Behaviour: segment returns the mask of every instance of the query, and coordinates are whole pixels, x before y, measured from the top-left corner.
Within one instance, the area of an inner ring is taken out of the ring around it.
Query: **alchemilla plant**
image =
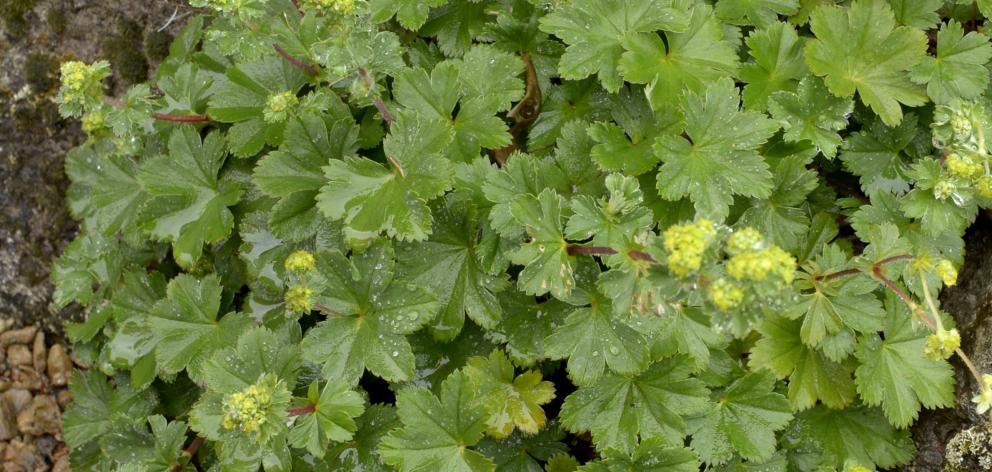
[[[908,429],[922,410],[955,404],[954,357],[974,378],[961,382],[981,415],[992,409],[992,377],[977,370],[959,347],[961,335],[936,298],[941,288],[955,284],[964,251],[962,236],[980,209],[991,206],[989,39],[984,32],[990,4],[929,0],[775,1],[701,0],[191,0],[201,13],[181,31],[153,83],[133,87],[122,99],[103,96],[108,63],[64,63],[59,103],[64,116],[81,119],[90,139],[67,156],[70,207],[82,230],[55,265],[56,303],[84,305],[87,319],[68,328],[77,355],[93,366],[72,379],[73,402],[63,421],[74,470],[181,471],[397,470],[402,471],[865,471],[905,465],[916,454]]]

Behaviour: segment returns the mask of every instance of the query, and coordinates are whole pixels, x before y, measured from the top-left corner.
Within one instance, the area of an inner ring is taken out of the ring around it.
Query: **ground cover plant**
[[[79,118],[91,138],[67,156],[70,207],[82,230],[53,268],[57,304],[81,303],[88,317],[67,327],[77,356],[93,366],[72,378],[73,403],[63,420],[74,470],[180,471],[187,470],[615,471],[870,470],[904,465],[916,454],[908,430],[923,409],[954,405],[954,355],[968,370],[975,409],[984,415],[992,406],[992,377],[979,372],[960,348],[960,334],[939,306],[938,291],[956,282],[965,230],[992,200],[989,164],[989,39],[982,31],[992,5],[919,0],[798,1],[480,0],[191,0],[202,11],[180,33],[152,83],[135,86],[122,99],[103,96],[108,63],[63,63],[59,107],[64,116]]]

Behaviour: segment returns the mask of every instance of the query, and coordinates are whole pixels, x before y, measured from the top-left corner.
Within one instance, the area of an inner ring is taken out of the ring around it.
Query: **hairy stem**
[[[180,458],[180,463],[172,467],[171,472],[181,472],[183,469],[185,464],[193,457],[204,442],[204,438],[198,435],[197,435],[190,445],[184,449]]]
[[[153,113],[152,116],[155,120],[164,121],[185,123],[206,122],[211,121],[208,115],[177,115],[157,113]]]
[[[815,280],[819,281],[824,280],[830,280],[850,275],[858,274],[862,272],[860,269],[855,268],[851,268],[827,274],[823,274],[815,276]],[[902,255],[892,256],[881,260],[875,263],[872,267],[886,265],[886,264],[903,260],[910,260],[914,258],[914,256],[907,254]]]
[[[565,249],[569,255],[590,255],[594,256],[601,255],[614,255],[620,253],[616,250],[609,247],[590,246],[574,245],[570,245]],[[658,263],[649,253],[634,250],[626,253],[630,258],[646,261],[652,263]]]
[[[375,83],[368,74],[366,70],[360,67],[358,71],[360,77],[373,94],[373,101],[374,105],[383,117],[387,124],[391,126],[395,119],[391,112],[388,109],[378,94],[374,92],[375,87]]]
[[[298,407],[290,408],[287,411],[290,416],[299,416],[315,412],[316,405],[312,404],[302,406]]]
[[[320,72],[320,68],[306,64],[288,53],[287,51],[277,44],[273,44],[274,49],[288,62],[298,69],[301,70],[309,75],[318,75]]]

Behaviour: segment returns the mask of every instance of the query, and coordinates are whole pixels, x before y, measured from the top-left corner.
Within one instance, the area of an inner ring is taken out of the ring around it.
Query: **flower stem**
[[[290,408],[287,411],[290,416],[299,416],[315,412],[316,405],[312,404],[302,406],[298,407]]]
[[[273,44],[274,49],[288,62],[297,68],[310,75],[318,75],[320,72],[320,68],[306,64],[288,53],[287,51],[277,44]]]
[[[209,122],[210,120],[209,116],[205,115],[177,115],[157,113],[153,113],[152,116],[155,120],[163,121],[187,123],[202,122]]]
[[[388,125],[391,125],[396,120],[378,94],[374,94],[373,99],[373,103]],[[375,87],[375,83],[364,68],[361,67],[357,70],[359,75],[370,91],[373,91]]]
[[[184,449],[180,457],[180,463],[175,465],[171,468],[171,472],[182,472],[186,463],[193,457],[204,442],[204,438],[198,435],[197,435],[190,445]]]

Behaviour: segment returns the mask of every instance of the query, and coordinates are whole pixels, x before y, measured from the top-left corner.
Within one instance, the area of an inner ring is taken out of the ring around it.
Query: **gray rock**
[[[62,344],[55,344],[49,349],[47,363],[47,372],[51,385],[56,386],[66,386],[71,375],[73,363]]]
[[[39,395],[34,397],[32,403],[17,415],[17,428],[23,433],[33,436],[41,436],[46,434],[55,435],[61,433],[61,415],[59,407],[54,398],[48,395]]]
[[[6,352],[7,361],[8,365],[16,367],[19,366],[30,366],[33,362],[33,357],[29,348],[23,344],[14,344],[8,346]]]

